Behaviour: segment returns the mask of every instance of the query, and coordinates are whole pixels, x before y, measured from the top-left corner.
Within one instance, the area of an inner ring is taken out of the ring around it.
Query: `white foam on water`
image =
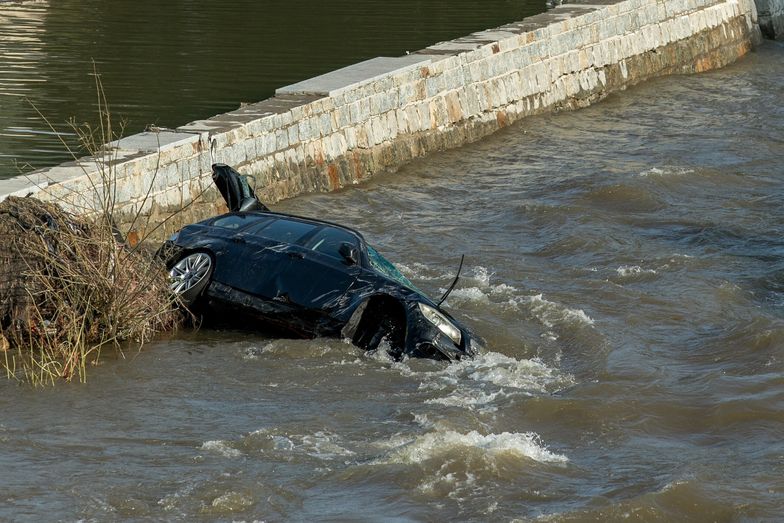
[[[263,347],[253,346],[247,347],[243,349],[241,354],[243,360],[249,361],[258,360],[258,358],[270,349],[266,349],[272,344],[267,344],[269,345]]]
[[[418,262],[415,262],[410,265],[399,263],[395,264],[402,274],[413,280],[428,281],[445,279],[450,277],[448,273],[444,273]]]
[[[505,283],[493,284],[492,280],[494,273],[490,272],[486,267],[478,266],[472,270],[472,275],[464,276],[463,280],[473,285],[463,287],[461,286],[453,290],[448,299],[447,303],[453,305],[459,305],[467,303],[489,304],[494,303],[504,305],[508,298],[513,297],[518,293],[518,289]],[[438,289],[441,294],[446,291],[446,287]],[[501,297],[501,302],[496,301]]]
[[[251,506],[253,503],[253,499],[241,493],[230,491],[214,499],[211,504],[212,508],[222,511],[230,512],[244,509]]]
[[[295,446],[294,442],[286,436],[277,435],[273,435],[271,438],[273,443],[274,450],[285,451],[290,451],[294,450]]]
[[[426,404],[456,407],[487,413],[496,411],[505,400],[517,396],[530,396],[540,394],[548,394],[574,384],[573,377],[549,366],[537,359],[518,359],[495,352],[484,352],[472,359],[452,363],[438,371],[416,373],[408,369],[408,375],[420,379],[419,390],[430,391],[437,396],[425,400]]]
[[[459,389],[454,392],[444,397],[436,398],[424,401],[428,404],[437,404],[445,406],[475,408],[480,408],[484,411],[492,411],[497,410],[497,407],[490,405],[500,397],[506,393],[502,390],[492,393],[488,393],[481,391]]]
[[[158,500],[157,504],[162,507],[166,511],[173,511],[179,508],[183,499],[189,498],[193,493],[197,485],[190,483],[183,485],[183,486],[175,492],[169,494]]]
[[[258,360],[258,359],[266,354],[275,353],[276,349],[277,349],[275,341],[272,341],[263,345],[253,345],[242,348],[240,352],[242,359],[248,361]]]
[[[337,443],[342,442],[341,438],[336,434],[319,431],[314,434],[302,436],[301,442],[301,447],[308,455],[322,459],[333,459],[338,457],[353,456],[354,452]]]
[[[394,366],[399,366],[399,362],[396,361],[390,353],[391,346],[385,336],[381,341],[375,350],[364,352],[364,357],[371,360],[381,363],[390,364]]]
[[[474,430],[463,434],[453,430],[437,430],[417,437],[412,441],[396,447],[379,463],[388,464],[420,464],[454,452],[480,452],[484,458],[492,461],[501,456],[508,456],[531,459],[538,462],[563,464],[569,461],[565,455],[552,452],[546,448],[537,434],[532,432],[518,433],[482,434]]]
[[[490,281],[494,273],[489,272],[487,268],[480,266],[478,266],[473,269],[473,279],[480,283],[485,287],[490,287]]]
[[[657,176],[660,175],[664,174],[664,170],[654,167],[651,168],[638,174],[640,176],[645,177],[651,175]]]
[[[695,173],[693,169],[678,167],[665,167],[663,168],[653,167],[638,174],[641,177],[653,177],[676,176],[681,176]]]
[[[555,383],[563,381],[565,377],[557,371],[549,367],[538,359],[518,359],[495,352],[488,352],[480,355],[472,361],[467,359],[449,368],[444,372],[453,375],[466,374],[469,379],[480,382],[490,383],[497,386],[511,388],[533,392],[546,392],[549,386]],[[571,382],[571,377],[567,381]]]
[[[275,429],[259,429],[249,434],[246,439],[261,438],[259,439],[271,441],[273,450],[280,452],[289,452],[302,454],[324,460],[330,460],[342,457],[354,455],[354,452],[344,447],[341,437],[337,434],[325,431],[318,431],[312,434],[287,434]]]
[[[625,278],[638,276],[648,274],[653,275],[657,274],[657,271],[653,269],[643,269],[642,267],[635,265],[631,266],[627,265],[622,265],[616,269],[617,274],[621,277]]]
[[[435,425],[435,423],[429,419],[429,417],[425,414],[420,414],[412,413],[414,417],[414,422],[420,426],[424,428],[433,428]]]
[[[407,375],[422,378],[420,389],[429,390],[441,390],[459,385],[463,387],[479,384],[490,384],[498,387],[509,388],[531,392],[547,392],[555,384],[572,384],[572,378],[549,367],[538,359],[518,359],[495,352],[490,351],[479,354],[474,358],[451,363],[440,371],[416,373],[408,369]]]
[[[458,288],[453,290],[449,295],[448,302],[451,305],[459,305],[468,302],[487,304],[490,302],[490,296],[477,287],[470,287],[468,288]],[[447,289],[444,288],[438,291],[443,294]]]
[[[559,324],[568,324],[587,327],[594,326],[594,320],[587,315],[583,310],[570,308],[545,299],[542,294],[519,298],[520,302],[528,305],[531,311],[542,324],[548,328],[552,328]]]
[[[241,451],[231,446],[229,442],[222,440],[212,440],[204,442],[201,448],[204,450],[219,454],[225,457],[236,458],[242,455]]]

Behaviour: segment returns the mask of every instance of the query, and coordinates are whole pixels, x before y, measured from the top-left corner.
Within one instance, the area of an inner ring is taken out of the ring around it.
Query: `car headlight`
[[[438,328],[441,332],[450,338],[456,345],[460,345],[462,338],[461,331],[442,314],[439,311],[432,307],[420,302],[418,304],[420,310],[425,318]]]

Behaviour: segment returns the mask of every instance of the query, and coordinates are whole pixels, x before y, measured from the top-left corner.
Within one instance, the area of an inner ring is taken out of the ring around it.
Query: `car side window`
[[[316,229],[318,225],[298,221],[282,219],[278,219],[270,223],[261,224],[250,229],[249,233],[258,236],[281,243],[295,243],[309,233]]]
[[[266,222],[266,217],[249,214],[229,214],[218,218],[213,221],[211,225],[218,227],[234,230],[242,228],[250,224],[264,220]]]
[[[308,241],[305,247],[317,252],[340,259],[343,259],[339,252],[340,246],[344,243],[348,243],[359,249],[360,245],[356,236],[347,231],[333,227],[323,227]]]

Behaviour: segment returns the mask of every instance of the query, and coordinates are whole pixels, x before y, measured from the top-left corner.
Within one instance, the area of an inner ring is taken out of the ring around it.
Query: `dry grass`
[[[23,378],[34,384],[54,383],[59,378],[85,380],[87,365],[97,361],[101,348],[108,345],[119,347],[122,342],[133,341],[140,346],[159,332],[175,328],[180,319],[170,295],[167,275],[160,261],[147,251],[128,249],[117,244],[110,227],[102,223],[88,224],[66,214],[56,206],[28,198],[12,198],[0,204],[0,218],[7,232],[18,229],[17,235],[4,244],[5,268],[16,268],[3,290],[4,316],[2,323],[8,347],[1,362],[9,377]]]
[[[0,361],[8,377],[27,381],[35,385],[52,384],[61,379],[85,381],[88,365],[96,363],[103,347],[119,347],[130,340],[140,347],[159,332],[175,328],[182,319],[170,292],[168,276],[162,263],[143,242],[132,247],[125,244],[122,233],[115,224],[116,177],[112,166],[115,152],[105,145],[122,135],[115,132],[99,75],[95,73],[99,122],[97,126],[70,124],[80,140],[82,150],[89,153],[99,171],[90,179],[97,208],[81,210],[78,217],[64,212],[60,206],[30,198],[9,198],[0,204]],[[75,160],[79,156],[62,142]]]

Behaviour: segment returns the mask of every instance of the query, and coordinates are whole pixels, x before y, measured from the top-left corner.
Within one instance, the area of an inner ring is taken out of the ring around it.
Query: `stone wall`
[[[756,4],[759,17],[759,24],[763,34],[768,38],[781,40],[784,39],[784,0],[756,0]]]
[[[311,191],[329,191],[360,182],[380,171],[393,169],[416,157],[476,140],[531,114],[586,106],[616,91],[658,75],[702,71],[726,65],[746,53],[760,37],[753,0],[591,0],[591,4],[567,4],[518,22],[435,45],[400,58],[377,58],[278,90],[275,97],[171,130],[157,130],[130,136],[110,145],[105,157],[84,159],[0,183],[0,194],[28,194],[57,201],[79,212],[93,212],[102,206],[113,205],[126,228],[145,234],[155,227],[158,237],[186,222],[217,213],[224,208],[211,184],[210,163],[223,161],[254,177],[258,194],[268,203]]]

